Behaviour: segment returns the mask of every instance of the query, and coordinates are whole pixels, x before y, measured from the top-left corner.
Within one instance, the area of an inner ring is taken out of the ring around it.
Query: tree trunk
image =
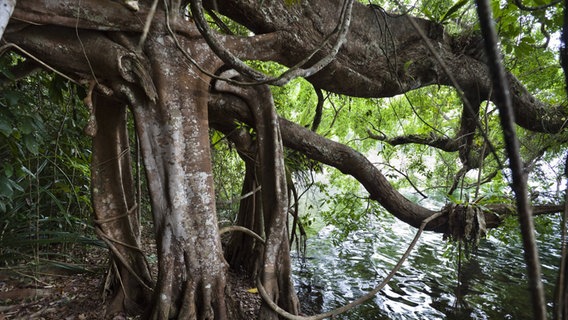
[[[113,280],[110,289],[110,300],[107,310],[107,315],[112,315],[123,312],[130,314],[140,314],[149,302],[152,283],[148,266],[143,253],[140,249],[140,234],[137,203],[135,202],[134,185],[131,172],[130,154],[126,123],[126,108],[122,103],[99,96],[95,100],[95,112],[98,130],[93,139],[92,172],[92,201],[94,212],[95,231],[110,246],[110,275]]]
[[[147,42],[145,50],[151,60],[153,77],[158,93],[158,102],[135,106],[134,111],[149,183],[158,251],[159,271],[152,304],[148,319],[231,319],[226,300],[226,263],[223,257],[216,215],[208,135],[207,102],[208,79],[197,71],[179,62],[185,59],[176,47],[171,36],[151,34]],[[201,53],[201,58],[207,57]]]

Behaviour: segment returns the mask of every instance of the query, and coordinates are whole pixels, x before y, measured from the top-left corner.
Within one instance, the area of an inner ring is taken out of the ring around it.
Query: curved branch
[[[438,136],[431,132],[429,135],[412,134],[390,138],[383,134],[378,135],[371,132],[367,130],[369,137],[373,139],[385,142],[393,146],[408,144],[420,144],[429,146],[448,152],[454,152],[459,150],[459,144],[458,139],[447,137]]]
[[[415,191],[424,199],[428,198],[428,196],[426,195],[420,190],[418,188],[407,174],[398,169],[391,165],[386,163],[382,164],[389,167],[398,173],[403,176]]]
[[[417,228],[419,227],[423,220],[441,211],[445,212],[446,208],[434,211],[412,202],[397,191],[384,176],[364,155],[349,147],[318,135],[308,129],[280,117],[279,119],[284,146],[300,152],[312,159],[334,167],[344,173],[352,176],[360,182],[370,194],[370,198],[378,202],[389,212],[401,220]],[[241,100],[214,94],[211,98],[209,104],[210,117],[218,124],[222,120],[229,124],[236,119],[253,126],[252,117],[247,108]],[[488,229],[500,225],[501,220],[491,209],[484,214]],[[439,232],[445,232],[447,227],[447,220],[443,217],[429,224],[427,229]]]
[[[262,243],[265,244],[265,240],[259,235],[253,231],[245,227],[236,225],[232,225],[234,226],[228,226],[223,228],[219,230],[219,235],[221,235],[225,233],[238,231],[246,234],[258,240]]]

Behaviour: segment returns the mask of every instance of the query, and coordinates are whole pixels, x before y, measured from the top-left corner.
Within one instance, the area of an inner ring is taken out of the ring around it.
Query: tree
[[[220,240],[211,170],[209,127],[224,132],[248,164],[242,194],[261,192],[260,198],[244,198],[238,219],[244,228],[255,231],[263,240],[233,235],[226,254],[235,269],[242,267],[260,280],[270,299],[290,313],[298,314],[298,304],[290,278],[290,261],[287,228],[289,182],[286,178],[283,147],[293,149],[309,158],[334,167],[356,178],[376,201],[401,220],[419,228],[428,218],[439,217],[425,227],[458,236],[468,228],[452,229],[455,215],[467,215],[467,206],[448,205],[438,210],[430,210],[406,199],[364,155],[351,148],[277,116],[268,84],[281,85],[300,75],[320,90],[356,97],[375,98],[391,97],[431,85],[454,87],[463,105],[460,120],[453,135],[443,134],[433,126],[428,134],[388,137],[379,131],[368,136],[393,144],[419,143],[458,154],[462,167],[457,177],[479,167],[491,154],[502,170],[502,161],[491,142],[475,143],[484,132],[480,121],[482,104],[486,101],[500,102],[492,91],[491,75],[479,33],[466,30],[451,35],[443,26],[460,7],[450,7],[438,21],[387,12],[382,7],[345,0],[283,1],[203,1],[214,21],[218,13],[251,31],[253,36],[233,36],[222,22],[218,24],[225,34],[214,34],[205,22],[201,1],[191,1],[190,9],[178,1],[126,2],[29,0],[17,2],[5,34],[3,50],[16,51],[77,83],[90,84],[86,104],[93,109],[88,131],[93,137],[93,204],[99,235],[107,241],[118,266],[116,276],[127,280],[125,288],[114,290],[109,312],[135,313],[149,302],[148,319],[237,319],[238,311],[227,286],[227,265]],[[125,138],[124,105],[132,109],[144,159],[158,247],[159,275],[153,285],[139,250],[139,235],[132,193],[134,189],[124,152],[128,145]],[[567,112],[564,107],[537,100],[510,71],[507,75],[517,125],[526,130],[550,135],[563,132]],[[272,61],[291,67],[282,77],[272,78],[250,68],[240,60]],[[512,212],[509,206],[495,203],[476,216],[490,228],[500,225],[499,213]],[[265,301],[259,314],[263,320],[279,317]]]

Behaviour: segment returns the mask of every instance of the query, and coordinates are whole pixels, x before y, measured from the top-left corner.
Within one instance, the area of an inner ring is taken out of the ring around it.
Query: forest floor
[[[87,248],[83,246],[72,250],[65,255],[73,257],[73,263],[56,263],[52,262],[30,263],[22,263],[18,266],[4,267],[0,268],[0,320],[17,319],[75,320],[104,319],[105,311],[105,305],[103,299],[103,291],[106,271],[108,267],[108,253],[106,249],[92,246]],[[229,277],[229,284],[232,290],[232,294],[240,301],[242,310],[248,319],[254,319],[260,305],[260,299],[258,294],[247,291],[254,286],[254,281],[240,277],[231,273]],[[150,251],[154,247],[153,243],[146,243],[142,247]],[[118,317],[114,319],[138,319],[134,318]]]

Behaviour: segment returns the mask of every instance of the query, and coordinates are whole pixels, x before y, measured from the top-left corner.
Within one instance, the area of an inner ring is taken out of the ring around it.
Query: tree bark
[[[155,319],[177,318],[181,319],[232,318],[231,300],[226,287],[226,263],[223,258],[216,219],[209,153],[207,110],[210,80],[183,56],[164,26],[165,13],[162,6],[155,15],[142,53],[136,45],[141,34],[147,30],[144,21],[150,13],[149,2],[141,2],[139,12],[132,12],[119,2],[85,0],[80,2],[41,0],[18,1],[4,38],[42,60],[43,65],[62,72],[76,80],[97,80],[99,90],[132,104],[148,177],[158,247],[159,275],[148,317]],[[354,3],[353,19],[347,39],[335,61],[308,80],[324,90],[361,97],[388,97],[433,84],[459,86],[476,104],[489,97],[491,83],[486,63],[476,55],[471,55],[458,45],[458,37],[450,37],[439,24],[419,18],[388,14],[378,7]],[[361,154],[343,145],[333,142],[285,120],[276,118],[272,110],[263,113],[264,103],[271,101],[266,87],[259,87],[242,94],[256,118],[247,113],[251,126],[263,126],[272,137],[262,156],[263,211],[262,221],[267,243],[261,268],[262,280],[271,297],[293,313],[298,310],[289,278],[290,269],[285,220],[287,202],[278,130],[282,130],[284,144],[314,159],[333,166],[361,181],[372,197],[400,219],[416,227],[435,212],[410,202],[394,189],[383,175]],[[335,28],[342,0],[316,0],[290,5],[283,1],[232,0],[220,1],[209,0],[205,3],[257,33],[254,37],[223,36],[221,41],[237,55],[251,59],[271,60],[291,66],[312,53]],[[532,97],[514,76],[508,74],[517,123],[531,131],[558,132],[564,128],[564,110],[546,105]],[[117,216],[132,208],[124,163],[115,163],[111,171],[95,172],[94,181],[104,193],[94,194],[100,207],[95,210]],[[192,22],[179,18],[171,24],[185,51],[210,73],[215,71],[221,64],[200,36]],[[414,21],[422,28],[457,81],[453,83],[409,21]],[[94,143],[123,139],[115,130],[122,124],[103,121],[99,124],[107,126]],[[461,133],[471,135],[475,130],[468,122],[478,116],[476,109],[471,112],[464,111]],[[96,164],[101,164],[107,152],[119,152],[96,146]],[[443,233],[446,223],[444,216],[427,226]],[[330,43],[312,58],[315,62],[330,51]],[[485,214],[489,228],[491,216],[497,225],[499,218],[494,215]],[[222,117],[233,111],[226,104],[221,111]],[[270,318],[275,316],[265,308],[262,315]],[[116,298],[117,304],[129,309],[121,298]],[[130,230],[129,238],[136,239],[136,230]],[[119,170],[123,176],[110,177]],[[118,198],[123,191],[127,200]]]
[[[140,234],[138,212],[138,205],[135,201],[134,184],[131,171],[130,151],[126,123],[126,108],[121,102],[100,96],[95,98],[95,109],[98,131],[93,140],[93,149],[91,171],[92,195],[95,229],[97,233],[110,247],[110,275],[113,280],[110,289],[109,303],[106,310],[107,315],[114,315],[118,313],[135,314],[140,314],[148,304],[151,291],[152,283],[150,272],[143,253],[140,248]]]
[[[158,250],[159,268],[149,319],[227,319],[231,317],[226,299],[226,277],[227,265],[223,258],[215,207],[207,122],[207,99],[208,79],[199,72],[178,62],[184,59],[169,35],[158,33],[149,35],[145,49],[151,61],[154,82],[157,88],[158,98],[156,103],[135,104],[134,111],[149,184]],[[206,63],[209,57],[201,52],[202,63]]]

